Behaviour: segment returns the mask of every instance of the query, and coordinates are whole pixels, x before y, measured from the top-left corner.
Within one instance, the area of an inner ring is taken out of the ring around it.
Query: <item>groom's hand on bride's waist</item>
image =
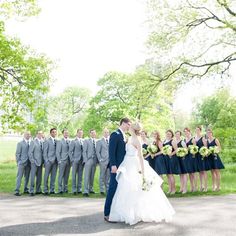
[[[117,171],[117,167],[115,166],[111,166],[111,173],[116,173]]]

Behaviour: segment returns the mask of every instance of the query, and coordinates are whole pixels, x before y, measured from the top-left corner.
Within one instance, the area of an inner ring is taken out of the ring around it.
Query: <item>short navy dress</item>
[[[199,152],[196,154],[197,164],[197,168],[199,172],[204,171],[206,171],[210,169],[209,166],[209,161],[208,159],[210,158],[206,157],[203,157]],[[200,151],[200,148],[204,146],[203,139],[203,137],[202,137],[196,141],[196,144],[199,148]]]
[[[156,173],[160,175],[167,174],[167,162],[165,157],[162,153],[160,154],[155,156],[155,171],[158,172]],[[160,152],[159,146],[158,148],[158,152]]]
[[[209,163],[210,169],[223,169],[225,168],[221,160],[221,159],[218,154],[210,154],[208,158],[209,159]],[[214,147],[217,146],[215,139],[214,139],[210,142],[211,141],[207,140],[208,149],[210,147]]]
[[[181,174],[185,174],[188,173],[187,170],[187,161],[186,157],[188,154],[184,157],[178,157],[180,167],[181,173]],[[182,139],[181,141],[177,143],[178,148],[183,148],[182,142],[184,141]]]
[[[152,155],[147,155],[149,156],[145,159],[149,162],[149,164],[153,169],[154,171],[155,169],[155,155],[153,159],[151,156]],[[147,144],[143,144],[143,148],[147,149],[148,145]],[[153,143],[155,145],[156,145],[154,141]]]
[[[187,173],[194,173],[198,171],[198,169],[196,155],[194,155],[189,152],[188,153],[185,158],[186,158],[186,163]],[[192,143],[193,138],[191,138],[187,143],[185,139],[185,141],[187,148],[189,145],[193,145],[193,141]]]
[[[175,155],[171,156],[171,157],[167,155],[162,155],[165,157],[167,170],[167,174],[172,174],[179,175],[181,172],[179,161],[177,156]],[[169,140],[171,141],[165,142],[164,141],[163,146],[169,145],[172,146],[172,153],[174,150],[172,143],[173,140]]]

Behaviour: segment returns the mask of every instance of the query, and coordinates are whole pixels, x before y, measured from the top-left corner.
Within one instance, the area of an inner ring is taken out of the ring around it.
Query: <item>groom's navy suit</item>
[[[125,154],[126,152],[125,147],[125,143],[124,138],[125,138],[120,130],[118,128],[118,130],[112,133],[109,140],[109,164],[111,169],[111,166],[115,166],[118,168],[121,163],[124,159]],[[116,175],[115,173],[111,173],[110,178],[109,188],[107,194],[104,210],[104,214],[105,216],[109,216],[113,197],[115,193],[117,186]]]

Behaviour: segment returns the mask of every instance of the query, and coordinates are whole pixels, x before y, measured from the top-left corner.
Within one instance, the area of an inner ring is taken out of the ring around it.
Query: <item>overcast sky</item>
[[[56,80],[55,84],[51,89],[51,94],[55,95],[60,92],[66,87],[75,85],[90,88],[95,94],[96,90],[96,81],[107,72],[113,70],[124,72],[132,72],[136,66],[144,63],[147,56],[145,53],[145,41],[147,37],[147,31],[145,24],[145,6],[142,0],[49,0],[39,0],[42,11],[39,16],[30,18],[23,22],[18,22],[13,20],[9,21],[6,28],[8,34],[17,36],[21,39],[23,43],[29,45],[37,51],[46,53],[48,57],[56,61],[58,68],[54,71],[53,76]],[[175,103],[177,107],[187,111],[191,110],[191,99],[194,95],[191,86],[179,92]],[[200,96],[211,92],[211,84],[207,83],[203,87],[199,88],[198,92],[201,90]],[[236,95],[236,88],[234,92]]]

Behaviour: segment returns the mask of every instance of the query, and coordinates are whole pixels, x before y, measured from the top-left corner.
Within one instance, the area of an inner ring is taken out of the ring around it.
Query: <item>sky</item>
[[[106,73],[111,70],[115,70],[125,72],[132,72],[137,65],[144,63],[145,59],[144,52],[145,48],[144,43],[146,39],[145,29],[142,25],[145,20],[145,14],[142,2],[138,0],[98,0],[100,1],[92,0],[41,0],[40,3],[42,10],[39,16],[28,19],[24,22],[9,21],[7,27],[7,33],[11,35],[16,35],[26,44],[34,48],[39,52],[44,52],[51,58],[56,61],[57,69],[52,75],[57,80],[55,84],[52,88],[52,94],[56,94],[61,91],[66,87],[76,85],[89,87],[92,91],[96,91],[96,81]]]
[[[48,57],[55,61],[57,66],[52,75],[55,80],[50,93],[55,95],[63,91],[63,89],[69,86],[73,86],[88,87],[95,94],[97,90],[96,82],[100,78],[107,72],[113,70],[123,72],[133,72],[136,66],[144,63],[147,56],[145,53],[145,43],[148,31],[144,23],[146,19],[144,1],[142,0],[90,0],[39,0],[42,11],[38,16],[30,18],[23,22],[16,21],[11,19],[7,22],[6,29],[8,34],[19,37],[23,43],[29,46],[39,52],[45,53]],[[177,93],[175,101],[175,108],[190,113],[192,106],[192,100],[197,96],[201,97],[210,94],[215,90],[212,81],[202,84],[189,84],[185,86]],[[236,80],[231,88],[235,87],[234,94],[236,94]]]

